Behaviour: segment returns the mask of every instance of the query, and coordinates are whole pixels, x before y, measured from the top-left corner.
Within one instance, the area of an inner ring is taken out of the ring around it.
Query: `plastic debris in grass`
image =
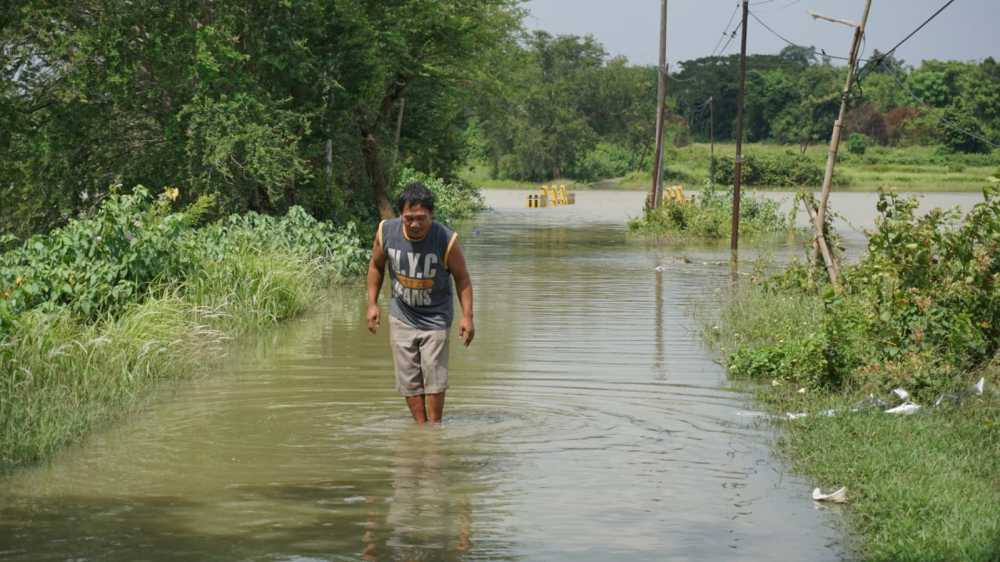
[[[814,501],[818,501],[838,503],[845,503],[848,501],[847,494],[847,487],[842,487],[826,495],[822,492],[820,488],[815,488],[812,493],[812,498]]]
[[[869,409],[876,408],[885,413],[907,415],[911,415],[924,408],[912,400],[911,394],[903,388],[896,388],[891,392],[901,403],[891,407],[889,403],[874,395],[870,395],[856,404],[847,411],[852,412],[857,412]],[[943,394],[938,397],[932,405],[936,407],[946,404],[958,405],[965,399],[971,396],[981,396],[985,390],[985,377],[981,377],[976,383],[963,392]],[[789,412],[783,417],[788,420],[795,420],[812,415],[804,412],[796,413]],[[819,412],[815,415],[828,417],[838,415],[841,411],[829,409]]]

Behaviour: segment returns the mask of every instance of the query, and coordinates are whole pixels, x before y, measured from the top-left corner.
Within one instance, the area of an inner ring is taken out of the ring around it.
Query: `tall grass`
[[[203,228],[194,228],[191,215],[170,212],[167,199],[153,200],[139,188],[133,195],[111,197],[98,214],[31,240],[0,257],[0,469],[42,460],[65,445],[82,439],[93,429],[134,412],[155,383],[193,373],[204,360],[217,355],[223,341],[252,327],[267,325],[300,313],[318,299],[322,288],[335,279],[360,273],[367,256],[352,225],[337,230],[294,207],[285,217],[234,216]]]
[[[259,253],[248,248],[206,265],[202,274],[192,277],[182,286],[129,306],[119,315],[84,324],[63,308],[50,313],[32,309],[17,319],[15,334],[0,341],[0,439],[0,466],[13,466],[42,460],[68,443],[79,441],[96,427],[126,416],[140,406],[149,389],[158,382],[191,374],[206,358],[217,356],[223,341],[249,328],[273,323],[301,312],[318,299],[323,285],[315,263],[302,257],[270,251]]]
[[[824,274],[794,263],[777,275],[755,275],[751,283],[738,287],[724,304],[720,318],[707,328],[733,378],[750,381],[758,399],[774,413],[803,412],[808,416],[787,422],[782,447],[798,468],[826,487],[848,487],[851,525],[861,534],[862,559],[877,561],[1000,561],[1000,395],[994,388],[1000,378],[1000,341],[996,327],[1000,314],[1000,193],[987,187],[983,202],[963,217],[937,210],[918,216],[915,200],[885,193],[879,198],[877,229],[870,234],[867,254],[843,270],[843,291],[836,295],[826,283]],[[883,407],[860,408],[870,393],[892,402],[891,388],[904,387],[923,408],[914,415],[898,417],[881,411]],[[967,393],[968,383],[983,376],[987,381],[985,395]]]

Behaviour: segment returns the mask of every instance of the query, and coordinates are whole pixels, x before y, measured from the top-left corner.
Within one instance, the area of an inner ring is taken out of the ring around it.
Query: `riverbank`
[[[978,192],[989,179],[1000,174],[1000,150],[987,154],[948,154],[933,146],[895,147],[868,147],[864,154],[852,154],[843,145],[839,152],[837,168],[839,185],[834,186],[835,191],[875,192],[884,187],[913,192]],[[649,189],[650,176],[647,171],[634,172],[626,176],[589,182],[560,178],[547,182],[530,182],[490,178],[486,164],[476,163],[463,170],[462,177],[478,186],[486,188],[535,189],[542,183],[564,184],[575,189],[613,189],[642,190]],[[686,189],[697,189],[708,180],[711,149],[707,143],[694,143],[681,148],[667,147],[665,182],[684,185]],[[803,154],[799,146],[748,143],[744,145],[744,155],[751,156],[775,157],[787,154],[804,155],[807,160],[820,170],[824,167],[828,147],[824,144],[810,145]],[[716,158],[731,157],[735,152],[735,144],[715,144]],[[800,188],[750,185],[749,189],[796,190]],[[818,185],[801,186],[818,189]]]
[[[111,195],[93,217],[77,220],[44,236],[37,236],[0,257],[0,467],[12,467],[42,460],[65,445],[79,441],[95,429],[136,412],[151,386],[194,373],[200,364],[212,362],[223,342],[249,329],[269,325],[302,312],[318,298],[319,290],[332,280],[360,273],[366,254],[353,224],[339,229],[315,220],[298,207],[279,219],[253,214],[233,217],[199,228],[199,204],[183,211],[173,211],[171,189],[155,199],[141,186],[129,195]]]
[[[985,200],[964,217],[940,210],[917,216],[915,200],[891,195],[880,196],[878,227],[870,236],[865,256],[843,269],[843,292],[836,295],[825,281],[825,271],[794,264],[774,276],[755,272],[752,281],[737,288],[706,335],[719,346],[732,379],[745,382],[785,431],[779,447],[796,467],[827,491],[844,486],[848,488],[848,520],[860,539],[863,560],[950,560],[993,561],[1000,554],[1000,395],[996,390],[1000,369],[997,328],[1000,315],[996,284],[1000,274],[1000,202],[995,191],[986,190]],[[917,411],[911,415],[884,412],[899,405]],[[983,390],[971,387],[982,378]]]

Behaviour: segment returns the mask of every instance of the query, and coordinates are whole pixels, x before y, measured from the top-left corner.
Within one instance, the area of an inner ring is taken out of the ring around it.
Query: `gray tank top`
[[[380,225],[378,234],[387,258],[391,289],[390,315],[415,328],[431,330],[449,328],[453,318],[452,276],[445,266],[458,234],[438,222],[433,222],[428,234],[421,240],[408,240],[404,234],[401,218],[384,220]]]

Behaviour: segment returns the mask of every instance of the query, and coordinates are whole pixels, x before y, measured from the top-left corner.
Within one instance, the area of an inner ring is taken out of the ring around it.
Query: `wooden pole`
[[[848,73],[842,93],[838,117],[834,123],[831,137],[823,182],[817,210],[814,219],[814,224],[816,232],[816,247],[822,255],[832,285],[835,291],[840,292],[839,269],[825,237],[825,228],[826,214],[843,122],[845,116],[851,86],[862,40],[871,5],[871,0],[866,0],[864,13],[860,24],[856,25],[849,57]],[[813,14],[816,17],[827,18]]]
[[[709,182],[714,185],[715,162],[714,155],[714,96],[709,97],[710,119],[710,167],[709,171],[710,175]]]
[[[732,258],[734,265],[737,260],[739,228],[742,164],[743,117],[745,98],[746,61],[747,39],[748,0],[742,0],[741,48],[737,110],[736,155],[734,165],[734,185],[732,207],[731,230],[731,250],[733,254]]]
[[[662,198],[662,170],[664,122],[665,116],[666,78],[666,36],[667,14],[667,0],[661,0],[661,14],[659,44],[659,57],[657,91],[657,104],[654,164],[652,182],[648,204],[649,208],[658,208]]]

